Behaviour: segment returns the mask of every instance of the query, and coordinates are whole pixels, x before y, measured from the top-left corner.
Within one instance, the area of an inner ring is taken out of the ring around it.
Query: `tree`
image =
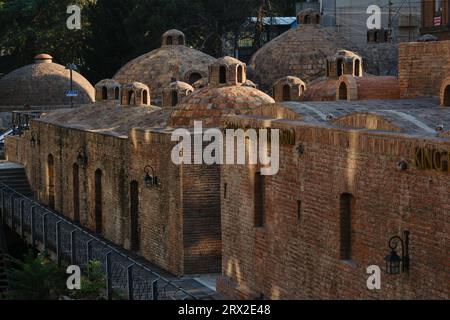
[[[4,55],[13,56],[15,65],[11,66],[11,69],[31,62],[33,57],[37,54],[42,53],[48,53],[54,56],[60,63],[74,62],[83,67],[84,65],[83,52],[86,48],[86,39],[90,29],[88,19],[82,19],[83,24],[81,30],[69,30],[66,25],[66,21],[69,16],[66,12],[68,5],[76,4],[83,9],[93,4],[94,0],[6,0],[0,8],[0,28],[2,32],[0,35],[0,52]]]
[[[6,298],[13,300],[54,300],[59,299],[66,289],[65,282],[65,272],[61,269],[44,255],[39,255],[36,259],[31,251],[29,252],[22,261],[11,258],[12,267],[8,271],[8,277],[10,289]]]

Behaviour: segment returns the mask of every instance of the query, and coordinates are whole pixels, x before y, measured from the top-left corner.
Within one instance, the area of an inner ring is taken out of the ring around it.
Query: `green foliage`
[[[50,259],[44,255],[39,255],[35,258],[31,251],[25,257],[23,261],[12,259],[10,269],[8,269],[8,276],[10,288],[6,298],[12,300],[53,300],[58,299],[66,291],[65,272],[54,263]]]
[[[0,0],[0,74],[32,62],[33,56],[39,53],[48,53],[54,56],[56,61],[64,65],[69,62],[75,62],[82,73],[93,83],[105,78],[111,78],[120,67],[136,56],[160,46],[162,32],[175,27],[185,32],[189,44],[216,57],[224,55],[230,48],[226,47],[229,39],[234,37],[241,31],[243,25],[250,16],[257,16],[263,3],[262,12],[266,15],[294,15],[294,4],[297,0],[171,0]],[[78,4],[82,9],[81,17],[82,25],[81,30],[67,30],[66,21],[69,16],[66,12],[67,5]]]
[[[106,277],[102,269],[101,263],[98,261],[90,261],[87,266],[87,275],[81,277],[81,290],[74,290],[69,294],[73,299],[82,300],[100,300],[105,298],[106,294],[105,289]]]

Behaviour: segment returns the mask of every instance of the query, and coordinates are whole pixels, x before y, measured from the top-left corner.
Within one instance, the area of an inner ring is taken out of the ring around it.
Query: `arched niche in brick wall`
[[[440,94],[440,98],[441,106],[446,107],[450,107],[450,76],[443,81],[443,82],[441,86]]]

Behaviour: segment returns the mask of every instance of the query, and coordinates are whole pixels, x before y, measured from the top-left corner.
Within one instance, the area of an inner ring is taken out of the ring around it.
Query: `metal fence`
[[[82,270],[86,270],[88,262],[93,261],[100,262],[106,277],[105,286],[107,298],[112,299],[114,294],[129,300],[197,300],[197,298],[173,282],[161,276],[146,266],[129,257],[111,245],[91,234],[58,214],[35,201],[17,192],[4,184],[0,184],[0,198],[1,222],[9,227],[32,245],[55,254],[58,265],[64,261],[73,265],[81,266]]]

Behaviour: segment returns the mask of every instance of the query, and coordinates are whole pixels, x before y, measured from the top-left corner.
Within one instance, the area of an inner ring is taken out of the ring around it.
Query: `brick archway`
[[[339,79],[336,84],[336,100],[347,100],[351,101],[358,100],[358,89],[356,81],[354,77],[350,75],[344,75],[339,78]]]
[[[450,107],[450,76],[443,81],[440,92],[440,98],[441,106],[446,107]]]

